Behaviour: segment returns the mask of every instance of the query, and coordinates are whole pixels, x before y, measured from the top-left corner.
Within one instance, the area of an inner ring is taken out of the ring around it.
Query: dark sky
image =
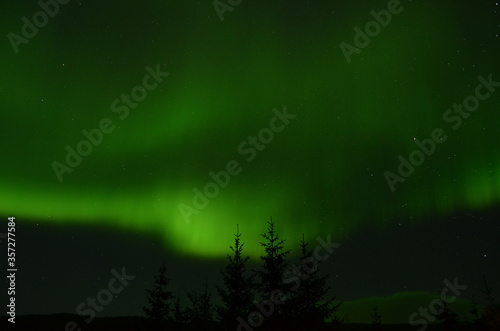
[[[340,3],[332,1],[245,1],[219,16],[211,1],[114,1],[103,3],[74,0],[50,9],[54,13],[34,31],[22,26],[44,18],[39,3],[23,4],[9,0],[0,5],[4,14],[0,85],[1,145],[0,180],[0,216],[16,216],[17,301],[19,314],[75,313],[77,305],[107,285],[114,269],[137,276],[98,316],[139,315],[155,271],[166,260],[174,292],[183,295],[187,290],[200,289],[205,278],[216,284],[238,223],[254,268],[258,268],[259,240],[271,215],[294,254],[303,233],[313,248],[320,236],[341,244],[321,268],[330,274],[332,293],[344,301],[393,297],[413,297],[438,291],[446,278],[468,286],[461,299],[479,297],[483,273],[494,288],[500,288],[499,280],[500,136],[499,4],[495,1],[353,1]],[[1,238],[0,249],[7,251],[5,238]],[[392,319],[406,321],[408,313]]]

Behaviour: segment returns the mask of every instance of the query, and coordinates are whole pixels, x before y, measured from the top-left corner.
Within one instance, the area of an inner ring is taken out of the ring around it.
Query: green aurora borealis
[[[45,222],[115,227],[161,236],[166,246],[180,254],[205,257],[224,257],[237,222],[245,236],[247,253],[256,256],[262,252],[257,243],[270,215],[277,221],[280,234],[295,245],[304,231],[309,241],[326,234],[339,241],[369,222],[381,229],[394,222],[423,222],[430,215],[445,215],[465,209],[481,210],[498,205],[500,198],[500,154],[499,149],[500,87],[456,130],[443,121],[443,112],[473,93],[480,75],[499,82],[497,17],[490,6],[477,9],[464,1],[459,11],[453,1],[428,2],[400,1],[404,8],[348,65],[338,45],[342,42],[353,43],[354,28],[371,20],[370,11],[386,8],[387,1],[324,4],[276,2],[263,4],[245,1],[220,21],[210,2],[183,3],[170,1],[94,3],[83,6],[72,0],[15,54],[7,38],[3,39],[0,83],[3,159],[0,165],[0,213]],[[398,155],[407,156],[415,147],[414,138],[427,139],[438,126],[449,136],[423,164],[392,194],[383,175],[387,171],[397,172]],[[50,164],[65,161],[67,144],[73,148],[84,138],[82,131],[96,129],[103,118],[110,118],[116,128],[59,183]],[[243,170],[187,224],[179,211],[179,204],[192,205],[194,187],[201,190],[211,179],[208,172],[224,170],[228,161],[237,160]],[[142,82],[147,67],[159,65],[170,74],[122,121],[111,109],[112,102]],[[250,163],[238,151],[238,145],[260,131],[283,105],[296,116]],[[13,5],[4,23],[8,31],[20,33],[22,16],[30,16],[40,8],[34,3]]]

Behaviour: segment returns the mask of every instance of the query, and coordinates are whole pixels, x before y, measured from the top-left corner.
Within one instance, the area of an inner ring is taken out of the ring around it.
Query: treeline
[[[303,237],[300,243],[300,257],[293,264],[289,258],[290,250],[285,249],[285,241],[280,238],[271,219],[260,243],[264,254],[260,257],[261,265],[259,270],[247,270],[248,256],[244,255],[240,232],[238,226],[233,243],[227,256],[227,264],[221,272],[222,280],[221,286],[215,285],[220,304],[215,304],[208,284],[205,280],[202,292],[188,292],[186,296],[189,302],[185,308],[182,307],[180,297],[173,294],[169,287],[170,280],[167,276],[167,268],[165,264],[161,266],[155,278],[154,287],[147,290],[147,304],[143,309],[152,329],[161,330],[234,330],[242,331],[267,330],[338,330],[346,321],[346,317],[339,317],[338,310],[341,304],[332,296],[328,296],[329,288],[327,282],[328,274],[321,275],[319,271],[322,262],[340,245],[318,239],[320,245],[311,250]],[[473,299],[470,313],[473,317],[473,322],[466,325],[459,323],[458,317],[450,308],[446,300],[441,296],[440,308],[429,318],[432,322],[429,328],[438,327],[443,330],[500,330],[500,306],[494,303],[493,290],[484,280],[485,291],[481,291],[487,300],[487,305],[482,310]],[[383,319],[375,305],[371,314],[371,330],[384,330]],[[416,329],[414,323],[397,327]],[[421,327],[428,328],[426,323]],[[387,325],[390,330],[395,329]]]
[[[300,243],[301,256],[293,265],[289,260],[290,250],[285,249],[285,241],[279,237],[272,218],[260,243],[265,253],[261,257],[261,270],[247,270],[248,256],[244,256],[239,227],[234,239],[234,245],[230,247],[231,253],[227,255],[227,263],[222,272],[222,286],[215,285],[221,303],[215,306],[207,281],[201,293],[191,292],[186,293],[190,304],[183,309],[179,298],[168,288],[170,280],[167,276],[167,265],[161,266],[152,289],[147,290],[147,304],[143,309],[148,319],[159,328],[167,323],[172,326],[172,320],[178,326],[186,325],[201,330],[213,329],[224,330],[278,330],[286,327],[291,330],[302,330],[320,329],[325,320],[332,320],[336,323],[342,323],[336,313],[340,304],[334,303],[335,297],[328,297],[329,287],[327,283],[328,275],[319,275],[320,265],[338,244],[324,243],[324,254],[320,255],[318,249],[310,250],[303,237]]]

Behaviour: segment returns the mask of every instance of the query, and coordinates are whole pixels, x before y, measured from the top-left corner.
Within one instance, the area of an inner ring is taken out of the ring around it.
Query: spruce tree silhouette
[[[237,319],[239,318],[246,320],[248,315],[252,311],[254,296],[254,276],[246,276],[246,264],[249,259],[249,256],[242,257],[242,252],[244,243],[240,243],[241,232],[239,234],[239,225],[237,225],[237,232],[235,235],[235,242],[234,246],[230,246],[232,253],[227,255],[228,262],[222,272],[221,270],[223,287],[216,285],[216,289],[222,301],[222,305],[217,308],[217,314],[221,322],[227,330],[236,330],[238,324]]]
[[[314,258],[312,251],[307,249],[308,243],[305,242],[303,233],[300,245],[302,255],[297,264],[288,269],[285,273],[285,278],[289,280],[294,280],[294,284],[291,289],[291,295],[285,307],[289,316],[296,320],[296,324],[304,324],[299,321],[307,321],[310,327],[324,324],[324,321],[333,317],[341,303],[334,304],[335,297],[326,299],[330,287],[326,285],[329,274],[320,276],[319,271],[320,261]],[[289,277],[290,273],[295,277]]]
[[[370,314],[371,319],[372,317],[372,323],[371,321],[372,326],[372,330],[378,331],[382,330],[382,317],[379,313],[378,311],[378,307],[375,305],[372,310],[372,314]]]
[[[287,296],[290,292],[292,286],[288,283],[284,282],[284,274],[288,265],[286,258],[289,254],[291,250],[284,250],[284,240],[280,239],[274,227],[275,224],[272,218],[268,224],[267,232],[260,235],[267,241],[259,243],[264,247],[265,255],[260,257],[263,263],[261,271],[257,271],[261,281],[258,290],[260,297],[259,309],[262,316],[266,321],[266,328],[271,329],[283,326],[287,316],[285,307]]]
[[[170,300],[174,299],[173,293],[166,289],[170,281],[166,276],[167,268],[165,262],[159,269],[158,273],[155,277],[154,287],[150,290],[146,290],[147,296],[148,306],[144,306],[143,309],[145,313],[147,318],[153,321],[155,325],[159,325],[170,318],[171,309],[171,305]]]
[[[214,306],[211,299],[211,294],[209,288],[208,281],[206,280],[203,285],[203,291],[199,294],[195,292],[188,292],[187,295],[188,298],[191,303],[191,307],[186,310],[186,317],[188,320],[194,326],[200,327],[208,325],[214,321],[213,312],[214,314]]]
[[[484,310],[481,316],[481,323],[485,330],[500,330],[500,306],[494,303],[493,288],[488,286],[485,276],[483,274],[483,279],[485,290],[481,291],[486,297],[488,304]]]
[[[437,320],[442,322],[444,327],[444,330],[448,331],[455,330],[457,322],[457,314],[450,310],[448,306],[448,304],[445,300],[441,299],[441,310],[438,314],[434,314]]]
[[[482,329],[482,321],[481,316],[477,302],[475,299],[475,297],[473,295],[471,302],[472,306],[470,311],[469,312],[473,317],[472,321],[475,327],[475,329],[479,330]]]
[[[174,304],[173,313],[173,320],[177,323],[181,323],[185,322],[185,320],[184,311],[182,310],[180,296],[176,296],[176,299]]]

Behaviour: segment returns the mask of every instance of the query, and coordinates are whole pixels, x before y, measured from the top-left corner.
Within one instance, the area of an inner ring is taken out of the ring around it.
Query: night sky
[[[140,315],[157,268],[166,260],[173,291],[183,296],[186,290],[199,290],[204,279],[220,284],[220,274],[239,223],[245,254],[251,255],[251,268],[259,268],[260,239],[272,215],[278,231],[295,255],[303,233],[314,248],[320,236],[340,244],[321,269],[330,274],[331,293],[347,303],[371,306],[376,298],[402,303],[405,298],[415,298],[400,315],[381,309],[386,321],[407,322],[409,314],[428,302],[428,293],[437,293],[446,278],[468,286],[459,299],[483,301],[481,294],[483,273],[492,287],[500,290],[500,223],[500,67],[499,62],[500,4],[495,1],[354,1],[245,1],[220,14],[211,1],[67,1],[35,32],[23,27],[42,7],[8,0],[1,3],[2,25],[0,92],[1,131],[0,198],[1,233],[7,233],[7,217],[16,216],[17,314],[75,313],[78,304],[107,286],[113,268],[137,276],[98,316]],[[371,12],[392,9],[391,20],[364,40],[355,37],[374,17]],[[5,238],[1,237],[2,257],[7,250]],[[351,321],[366,319],[350,313]]]

